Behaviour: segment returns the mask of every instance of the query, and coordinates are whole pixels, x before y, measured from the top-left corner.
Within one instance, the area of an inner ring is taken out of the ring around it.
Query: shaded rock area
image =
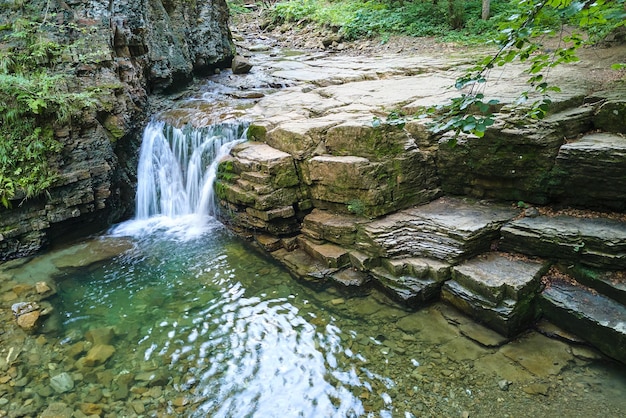
[[[508,336],[515,335],[532,323],[538,314],[535,308],[535,298],[539,290],[541,277],[547,269],[547,263],[513,259],[499,254],[489,254],[465,262],[453,268],[452,273],[452,279],[443,284],[442,299],[483,322],[504,335]]]
[[[165,1],[129,0],[112,2],[105,0],[71,2],[71,8],[64,2],[48,2],[36,0],[19,7],[1,7],[0,26],[5,35],[12,27],[12,23],[21,19],[37,21],[44,10],[55,17],[47,37],[61,45],[70,45],[80,36],[80,41],[55,66],[59,72],[71,76],[72,84],[83,91],[99,91],[98,104],[91,109],[86,109],[66,125],[53,127],[55,137],[64,149],[49,162],[59,177],[46,194],[26,200],[23,193],[17,192],[10,210],[0,206],[0,261],[33,254],[53,242],[98,231],[132,214],[138,151],[143,126],[150,113],[155,93],[169,93],[187,85],[195,75],[210,74],[217,68],[229,66],[234,53],[228,24],[228,11],[225,1]],[[3,43],[0,48],[11,48]]]
[[[623,125],[624,86],[618,82],[611,91],[595,91],[600,85],[580,74],[595,65],[585,61],[559,70],[560,93],[554,95],[548,116],[542,121],[523,120],[513,105],[522,86],[521,68],[514,65],[499,74],[497,82],[487,82],[485,96],[501,101],[494,109],[499,121],[481,138],[461,134],[457,138],[435,135],[428,130],[428,120],[401,117],[444,102],[456,94],[444,88],[454,83],[455,71],[469,62],[463,54],[444,54],[432,49],[425,54],[384,55],[384,59],[358,56],[345,59],[318,54],[265,63],[268,74],[285,80],[285,89],[257,99],[247,113],[254,119],[247,134],[251,142],[238,148],[221,163],[216,185],[224,212],[222,218],[258,243],[299,278],[318,284],[334,283],[347,291],[374,286],[414,310],[440,298],[507,338],[517,335],[543,315],[538,302],[547,281],[546,272],[554,264],[592,268],[613,297],[620,301],[621,289],[607,285],[611,272],[624,270],[624,219],[607,211],[624,211]],[[591,220],[563,212],[559,217],[546,212],[543,204],[558,209],[568,207],[600,210]],[[267,155],[275,155],[279,161],[270,177]],[[529,393],[545,393],[543,386],[529,389]],[[279,178],[291,181],[281,188]]]
[[[565,329],[584,338],[604,353],[626,364],[626,308],[621,304],[590,289],[573,282],[557,281],[552,281],[542,294],[541,306],[545,317],[554,322],[559,324]]]
[[[592,266],[615,270],[626,268],[626,223],[617,220],[597,218],[580,218],[568,216],[549,217],[540,216],[532,218],[525,218],[514,221],[502,228],[502,239],[500,249],[531,255],[546,257],[552,259],[562,259],[569,260]]]
[[[565,144],[560,148],[555,162],[552,193],[558,200],[564,203],[593,208],[606,208],[623,212],[626,208],[626,197],[623,192],[626,188],[626,176],[623,169],[626,165],[626,138],[622,135],[606,132],[589,134]],[[579,191],[585,189],[585,194]]]

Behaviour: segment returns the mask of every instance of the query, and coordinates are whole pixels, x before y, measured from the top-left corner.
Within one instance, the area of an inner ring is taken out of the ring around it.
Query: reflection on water
[[[533,333],[502,347],[485,347],[464,336],[469,320],[439,303],[416,312],[404,311],[374,290],[362,295],[343,294],[339,289],[313,290],[298,282],[214,221],[209,221],[202,236],[191,239],[156,221],[134,238],[123,237],[125,231],[145,228],[145,223],[126,224],[106,236],[29,261],[9,270],[14,277],[54,275],[60,291],[53,301],[57,313],[46,324],[44,337],[25,339],[17,360],[0,368],[0,408],[13,417],[30,408],[31,416],[38,416],[56,405],[66,405],[67,411],[102,416],[271,417],[334,417],[493,416],[623,416],[626,411],[626,381],[624,372],[583,347],[574,346]],[[62,393],[53,388],[52,380],[65,373],[73,387]],[[110,256],[116,248],[120,254],[104,262],[102,254]]]
[[[197,240],[166,239],[161,235],[149,235],[136,241],[134,248],[92,272],[70,274],[61,281],[59,307],[68,346],[76,342],[90,329],[113,326],[118,337],[115,354],[107,365],[118,373],[141,374],[145,363],[155,375],[173,376],[173,388],[185,397],[185,412],[191,416],[237,417],[242,416],[358,416],[365,413],[362,402],[354,393],[372,390],[373,384],[393,385],[392,380],[381,378],[365,367],[366,358],[350,351],[341,338],[354,338],[355,334],[345,333],[332,317],[318,315],[319,308],[306,298],[309,290],[295,284],[287,273],[257,256],[215,222],[210,233]]]
[[[117,226],[106,236],[93,238],[36,258],[0,265],[0,300],[6,323],[14,324],[10,306],[23,295],[31,294],[39,281],[55,282],[59,293],[50,301],[56,309],[45,323],[41,334],[27,337],[13,326],[0,333],[0,416],[85,417],[352,417],[567,416],[571,417],[626,416],[626,373],[588,348],[559,341],[531,332],[503,346],[492,342],[500,339],[445,305],[437,304],[409,313],[372,288],[346,294],[339,288],[313,289],[301,284],[210,217],[215,160],[242,136],[244,125],[219,125],[199,130],[177,129],[153,121],[146,130],[139,172],[137,219]]]

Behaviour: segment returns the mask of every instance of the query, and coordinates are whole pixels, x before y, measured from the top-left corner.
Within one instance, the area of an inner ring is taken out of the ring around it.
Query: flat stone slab
[[[271,185],[278,188],[299,185],[299,180],[292,155],[274,148],[264,143],[256,142],[245,142],[236,146],[232,151],[233,163],[238,173],[249,172],[253,173],[258,177],[258,173],[268,176],[271,181]],[[247,176],[247,181],[254,181],[255,177],[254,175]],[[265,177],[260,184],[265,185]]]
[[[337,271],[337,269],[330,269],[319,260],[314,258],[302,249],[298,248],[292,251],[282,248],[270,253],[273,257],[291,271],[296,276],[313,283],[322,283],[326,282],[329,276]]]
[[[452,263],[469,258],[481,252],[488,250],[493,240],[498,239],[500,227],[517,215],[517,211],[503,205],[485,204],[469,199],[445,197],[424,205],[400,211],[376,220],[365,226],[357,232],[357,246],[365,252],[388,258],[407,256],[432,258]]]
[[[69,250],[60,251],[58,255],[54,256],[53,263],[57,268],[61,269],[84,268],[103,261],[111,259],[132,248],[133,244],[130,240],[117,238],[94,238],[80,245],[71,247]]]
[[[609,298],[592,291],[582,286],[562,281],[554,281],[542,292],[541,305],[544,316],[556,325],[583,338],[606,355],[626,364],[626,307]]]
[[[496,254],[489,254],[471,260],[452,269],[452,279],[444,284],[442,290],[442,298],[460,310],[477,319],[506,336],[511,336],[528,326],[535,316],[535,298],[539,288],[541,277],[548,267],[545,263],[513,259],[507,256]]]
[[[515,259],[499,254],[491,253],[484,256],[479,256],[452,269],[452,276],[455,281],[464,287],[492,302],[495,307],[506,298],[515,301],[520,301],[528,297],[532,297],[537,290],[541,277],[548,268],[545,263]]]
[[[597,218],[578,218],[566,216],[549,217],[541,216],[533,218],[523,218],[512,222],[503,227],[501,231],[503,239],[500,244],[500,249],[551,259],[558,259],[578,262],[588,265],[614,270],[626,268],[626,223],[611,219]]]
[[[569,347],[566,343],[553,339],[549,338],[538,333],[531,333],[501,348],[500,352],[511,360],[518,363],[536,376],[549,378],[547,377],[558,375],[574,358],[569,349]]]
[[[434,279],[436,281],[442,282],[450,278],[450,264],[438,260],[412,257],[412,258],[387,259],[382,261],[383,266],[389,271],[396,276],[409,275],[420,278],[427,277]]]
[[[352,268],[345,268],[331,275],[330,274],[330,279],[337,283],[338,283],[347,287],[359,287],[364,285],[370,280],[369,275],[361,271],[355,270]]]

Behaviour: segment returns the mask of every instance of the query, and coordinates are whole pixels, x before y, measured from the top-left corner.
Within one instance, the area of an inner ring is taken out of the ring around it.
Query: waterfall
[[[159,215],[173,218],[193,214],[204,216],[216,214],[215,200],[213,196],[213,185],[219,160],[229,153],[234,145],[244,139],[244,125],[235,123],[214,125],[202,128],[177,128],[160,121],[152,121],[144,130],[138,168],[138,181],[136,201],[136,219],[145,219]]]
[[[195,228],[209,217],[215,216],[217,209],[213,189],[218,161],[229,153],[233,146],[245,139],[245,123],[223,123],[201,128],[185,127],[181,129],[167,124],[162,121],[151,121],[144,130],[137,173],[136,214],[134,220],[115,228],[114,233],[137,235],[156,230],[169,229],[190,234],[189,227]]]

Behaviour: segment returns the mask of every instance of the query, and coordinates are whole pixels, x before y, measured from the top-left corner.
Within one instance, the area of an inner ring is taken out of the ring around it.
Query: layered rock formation
[[[64,148],[52,163],[59,173],[59,179],[46,195],[27,200],[18,192],[10,209],[0,208],[0,260],[32,254],[56,238],[78,233],[84,235],[130,215],[133,207],[135,175],[141,130],[149,111],[149,96],[154,93],[172,91],[187,84],[195,74],[210,74],[215,68],[228,66],[234,53],[228,26],[228,12],[225,1],[130,0],[124,1],[60,1],[54,2],[35,1],[22,8],[3,8],[0,12],[0,27],[11,28],[10,22],[23,17],[37,21],[47,12],[47,18],[55,20],[59,28],[68,27],[72,30],[48,34],[59,44],[74,42],[76,51],[58,64],[59,70],[71,73],[78,90],[101,91],[98,109],[88,110],[65,126],[55,126],[55,136]]]
[[[602,317],[580,303],[580,298],[608,289],[610,295],[623,295],[605,280],[593,280],[593,290],[576,283],[567,267],[580,271],[599,269],[593,277],[624,277],[608,273],[624,269],[625,224],[618,216],[595,212],[594,219],[584,219],[584,212],[555,217],[534,205],[623,211],[625,201],[623,96],[610,92],[590,94],[578,81],[555,99],[551,115],[541,121],[523,121],[507,106],[518,81],[513,74],[503,73],[504,84],[494,90],[505,102],[498,122],[481,138],[461,134],[453,143],[428,131],[426,120],[379,119],[384,110],[395,107],[408,113],[446,99],[432,94],[450,80],[434,67],[430,75],[401,75],[391,59],[386,72],[396,72],[377,81],[364,62],[354,63],[352,73],[342,66],[343,82],[335,80],[330,87],[324,75],[315,75],[315,61],[293,71],[292,78],[311,82],[308,86],[291,88],[259,101],[252,111],[256,118],[249,131],[249,142],[238,146],[227,160],[222,161],[217,186],[226,221],[237,226],[301,279],[316,283],[335,283],[349,292],[375,285],[391,297],[413,309],[440,298],[509,338],[518,334],[543,315],[572,332],[587,338],[606,354],[626,363],[626,358],[608,346],[623,344],[625,330],[616,332],[625,319],[620,303],[607,303]],[[577,289],[577,297],[569,297],[562,276]],[[290,70],[280,69],[273,74],[287,75]],[[586,319],[573,321],[572,314]]]

